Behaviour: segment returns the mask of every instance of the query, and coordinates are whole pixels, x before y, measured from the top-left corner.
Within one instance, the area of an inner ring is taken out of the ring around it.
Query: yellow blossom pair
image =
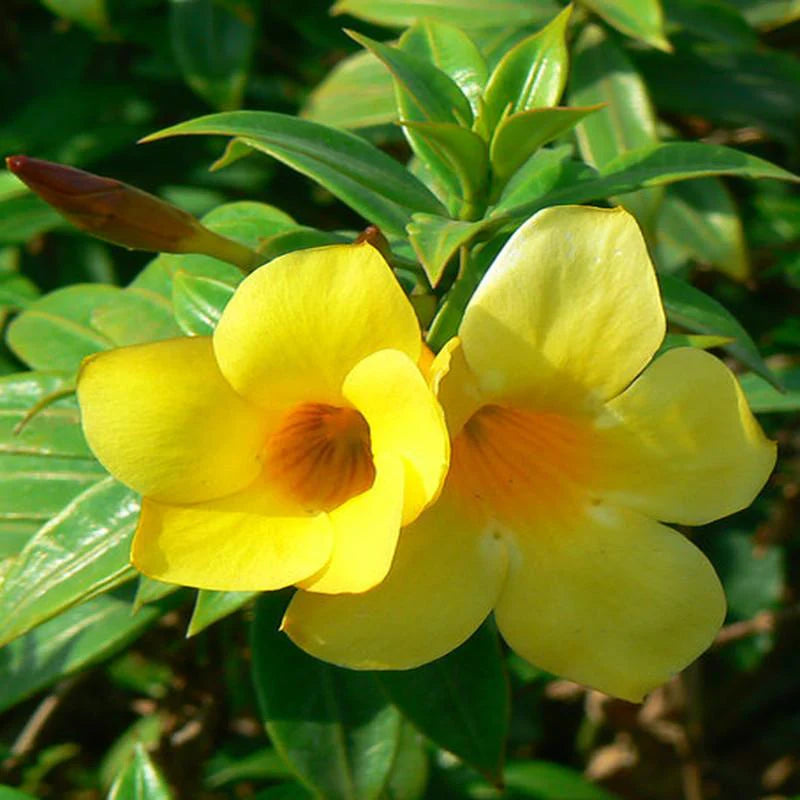
[[[411,668],[439,657],[462,643],[493,610],[501,634],[517,652],[543,668],[634,701],[695,658],[709,643],[724,616],[724,596],[712,568],[697,548],[661,522],[702,524],[748,505],[771,472],[776,453],[757,425],[731,372],[706,352],[685,348],[669,351],[648,365],[664,337],[665,321],[653,268],[637,225],[625,211],[563,206],[540,212],[517,231],[494,261],[466,310],[458,336],[439,353],[429,371],[438,404],[419,373],[420,335],[409,306],[380,257],[366,245],[326,248],[282,257],[248,277],[233,298],[212,338],[166,342],[104,353],[87,362],[78,385],[88,442],[111,472],[146,497],[132,557],[139,568],[156,578],[210,588],[259,589],[298,584],[282,626],[296,643],[319,658],[357,668]]]

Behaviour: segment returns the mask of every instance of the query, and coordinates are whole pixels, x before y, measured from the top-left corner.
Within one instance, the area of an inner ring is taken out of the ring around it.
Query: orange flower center
[[[450,477],[451,486],[465,502],[474,503],[486,514],[506,523],[552,513],[570,513],[586,496],[586,488],[592,476],[593,435],[588,422],[549,412],[530,411],[490,404],[482,407],[469,419],[453,443]]]
[[[327,511],[334,509],[350,498],[368,489],[374,481],[375,471],[372,459],[369,427],[363,416],[357,410],[318,403],[304,403],[290,410],[275,432],[269,437],[265,449],[265,476],[286,491],[308,510]]]

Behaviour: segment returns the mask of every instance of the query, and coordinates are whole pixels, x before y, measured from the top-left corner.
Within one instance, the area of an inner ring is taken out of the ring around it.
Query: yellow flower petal
[[[369,426],[372,451],[376,459],[386,455],[401,458],[405,468],[405,494],[403,508],[403,525],[413,521],[439,493],[447,470],[449,458],[449,439],[443,413],[416,364],[405,354],[396,350],[383,350],[366,357],[349,372],[342,385],[342,394],[363,415]]]
[[[296,644],[314,656],[336,664],[358,669],[405,669],[415,667],[442,656],[466,640],[478,627],[489,613],[499,593],[506,573],[507,557],[505,545],[489,533],[478,529],[475,520],[466,520],[446,488],[440,500],[415,523],[402,531],[392,568],[384,581],[369,592],[356,595],[322,595],[300,591],[294,597],[287,610],[282,627]]]
[[[373,247],[365,243],[304,250],[279,257],[247,277],[230,300],[213,335],[214,347],[221,371],[238,392],[263,407],[284,407],[300,402],[338,403],[343,378],[362,358],[385,347],[400,350],[416,362],[421,352],[421,337],[414,311],[385,261]]]
[[[530,530],[517,529],[513,535],[514,546],[508,580],[495,611],[498,627],[511,647],[540,668],[634,702],[694,660],[709,645],[725,615],[725,597],[713,569],[701,552],[680,534],[634,512],[595,504],[572,524],[540,518]]]
[[[370,489],[350,499],[328,514],[334,529],[333,549],[330,560],[319,574],[297,584],[310,591],[332,594],[342,592],[364,592],[377,584],[386,576],[392,562],[400,530],[403,501],[404,465],[398,457],[375,458],[375,480]]]
[[[664,521],[694,525],[703,524],[747,507],[764,485],[775,464],[777,446],[766,438],[751,412],[735,377],[720,360],[696,348],[672,349],[657,359],[625,392],[607,404],[608,414],[601,419],[600,437],[607,454],[603,460],[604,495],[617,503]]]
[[[249,485],[260,471],[259,453],[263,444],[267,422],[266,415],[236,394],[219,373],[208,336],[163,341],[106,351],[84,360],[77,387],[84,432],[95,455],[116,478],[142,494],[167,502],[195,502],[228,495]]]
[[[457,336],[448,341],[436,356],[431,367],[431,384],[444,411],[447,426],[451,437],[455,438],[467,421],[485,402],[475,378],[465,360],[461,341]]]
[[[270,590],[289,586],[319,571],[329,559],[333,543],[333,529],[326,514],[308,515],[285,499],[271,492],[268,484],[260,477],[246,490],[216,501],[188,506],[165,505],[145,498],[132,549],[132,561],[137,568],[147,575],[162,581],[213,590],[244,591]]]
[[[655,275],[645,243],[633,217],[621,208],[611,210],[585,207],[554,207],[539,212],[515,232],[493,263],[470,302],[459,331],[466,359],[487,396],[542,409],[570,409],[587,402],[587,391],[605,400],[619,393],[649,361],[664,336],[665,322]]]

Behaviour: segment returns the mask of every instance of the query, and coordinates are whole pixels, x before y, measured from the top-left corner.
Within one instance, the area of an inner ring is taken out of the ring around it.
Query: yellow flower
[[[411,668],[444,655],[471,635],[493,608],[500,632],[514,650],[541,668],[634,701],[697,657],[708,645],[725,616],[724,595],[712,567],[695,545],[660,522],[700,525],[748,506],[774,467],[775,450],[752,417],[737,381],[719,359],[691,347],[667,351],[648,366],[664,335],[665,321],[654,271],[637,225],[624,210],[560,207],[541,211],[519,229],[493,263],[466,310],[458,337],[437,356],[433,369],[453,442],[450,473],[439,501],[402,534],[392,569],[383,584],[362,595],[329,597],[297,592],[282,625],[296,643],[319,658],[357,668]]]
[[[361,592],[377,584],[388,572],[401,526],[415,519],[439,492],[448,466],[449,442],[442,411],[417,366],[423,344],[414,312],[384,260],[369,243],[321,248],[281,256],[245,279],[229,302],[212,337],[183,338],[108,351],[86,359],[79,376],[78,391],[83,427],[92,450],[112,475],[144,496],[132,550],[132,562],[145,574],[164,581],[218,590],[265,590],[296,584],[316,592]]]

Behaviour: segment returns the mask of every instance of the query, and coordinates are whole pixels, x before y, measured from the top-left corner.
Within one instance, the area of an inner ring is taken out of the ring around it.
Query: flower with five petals
[[[379,583],[389,569],[401,525],[410,523],[438,495],[448,466],[449,442],[442,411],[417,365],[422,353],[421,333],[412,308],[384,259],[367,243],[319,248],[281,256],[248,276],[236,290],[211,337],[182,338],[117,349],[91,356],[82,365],[77,389],[84,431],[94,453],[111,474],[144,496],[131,559],[143,573],[163,581],[216,590],[268,590],[295,584],[317,592],[361,592]]]
[[[493,609],[499,631],[514,650],[541,668],[634,702],[698,656],[709,644],[725,615],[724,593],[710,563],[686,537],[661,523],[703,524],[748,506],[774,467],[775,450],[754,419],[735,378],[719,359],[691,347],[670,350],[653,359],[666,329],[655,273],[639,230],[627,211],[561,206],[539,212],[512,236],[488,271],[468,305],[457,337],[438,354],[432,368],[452,439],[451,467],[440,500],[402,533],[391,572],[380,585],[362,595],[328,597],[298,591],[288,607],[282,626],[303,649],[330,662],[358,668],[412,668],[443,655],[467,639]]]

